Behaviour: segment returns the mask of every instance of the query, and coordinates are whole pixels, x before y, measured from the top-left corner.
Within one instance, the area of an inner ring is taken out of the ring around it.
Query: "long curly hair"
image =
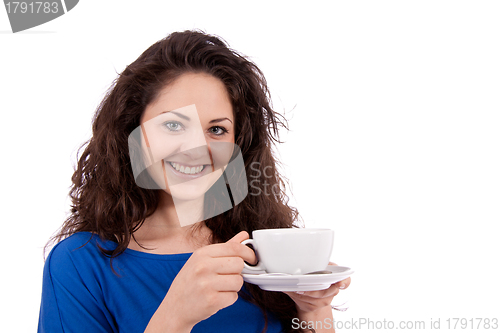
[[[252,189],[267,186],[267,195],[248,195],[242,202],[226,212],[204,221],[212,233],[211,243],[225,242],[243,229],[249,233],[255,230],[269,228],[290,228],[298,226],[299,217],[297,210],[289,205],[285,190],[286,180],[277,170],[278,162],[271,151],[279,141],[279,127],[287,128],[286,118],[272,110],[271,98],[264,75],[256,65],[246,57],[233,50],[219,37],[207,34],[201,31],[186,31],[173,33],[154,44],[145,51],[116,78],[98,107],[93,119],[92,138],[83,145],[84,151],[79,157],[76,169],[72,177],[72,186],[69,194],[72,201],[70,215],[49,243],[57,242],[77,232],[87,231],[118,244],[114,250],[102,253],[114,258],[125,251],[134,233],[157,208],[160,198],[160,191],[141,188],[135,183],[128,147],[128,138],[132,131],[140,125],[140,119],[146,107],[156,99],[161,89],[185,73],[205,73],[222,80],[229,94],[235,115],[235,143],[241,149],[247,175],[253,180]],[[258,305],[263,312],[265,319],[264,333],[268,322],[267,311],[273,313],[280,321],[286,332],[303,332],[292,328],[292,319],[298,316],[294,301],[284,293],[264,291],[257,286],[245,283],[248,294],[240,291],[240,296]],[[261,169],[266,168],[264,173],[257,170],[256,165]]]

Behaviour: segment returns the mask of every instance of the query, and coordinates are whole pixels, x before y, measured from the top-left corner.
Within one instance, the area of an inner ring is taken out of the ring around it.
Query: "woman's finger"
[[[227,241],[227,242],[231,242],[240,243],[245,240],[249,238],[249,236],[248,232],[244,231],[242,231],[240,232]]]
[[[339,289],[337,285],[333,283],[330,287],[324,290],[312,291],[298,292],[297,294],[303,299],[307,298],[318,299],[326,298],[337,295],[339,293]]]
[[[219,257],[217,258],[212,258],[211,263],[213,267],[214,272],[218,274],[237,274],[241,273],[244,267],[244,260],[240,257]]]
[[[210,245],[200,249],[200,251],[212,258],[223,257],[240,257],[244,260],[252,264],[257,261],[256,260],[255,252],[247,246],[243,245],[238,242],[225,242],[227,243],[222,243]]]
[[[228,275],[218,275],[214,283],[213,284],[213,288],[218,291],[223,292],[229,292],[227,291],[238,292],[242,287],[244,282],[243,277],[239,274],[232,274]]]
[[[351,278],[350,277],[346,279],[336,283],[335,285],[336,285],[340,288],[338,289],[343,289],[341,290],[348,288],[351,282]]]

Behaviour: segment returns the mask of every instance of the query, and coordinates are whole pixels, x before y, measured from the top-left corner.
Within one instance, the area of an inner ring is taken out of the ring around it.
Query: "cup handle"
[[[253,266],[249,266],[245,261],[244,263],[244,270],[257,271],[265,271],[265,268],[262,262],[259,261],[259,257],[257,248],[256,244],[253,239],[248,239],[243,241],[242,240],[241,244],[246,245],[246,244],[250,244],[252,245],[258,261],[257,265]]]

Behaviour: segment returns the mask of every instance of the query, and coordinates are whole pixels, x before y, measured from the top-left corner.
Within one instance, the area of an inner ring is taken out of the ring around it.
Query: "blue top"
[[[104,241],[88,232],[79,232],[58,243],[51,251],[45,263],[43,275],[43,287],[38,332],[45,333],[69,332],[74,333],[123,332],[142,333],[165,296],[172,282],[192,253],[186,253],[163,255],[146,253],[128,249],[113,260],[113,267],[119,275],[114,274],[110,266],[110,258],[103,255],[97,245],[107,249],[113,249],[117,244],[110,241]],[[220,310],[212,316],[194,326],[191,332],[218,332],[260,333],[264,326],[264,317],[260,308],[240,297],[233,305]],[[268,313],[268,333],[281,333],[281,325],[275,317]]]

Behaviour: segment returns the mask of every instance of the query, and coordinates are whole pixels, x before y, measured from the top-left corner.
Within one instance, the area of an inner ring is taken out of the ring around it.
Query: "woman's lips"
[[[192,166],[169,161],[165,161],[165,164],[171,171],[174,175],[180,178],[187,179],[194,179],[205,175],[211,172],[211,164],[194,165]]]

